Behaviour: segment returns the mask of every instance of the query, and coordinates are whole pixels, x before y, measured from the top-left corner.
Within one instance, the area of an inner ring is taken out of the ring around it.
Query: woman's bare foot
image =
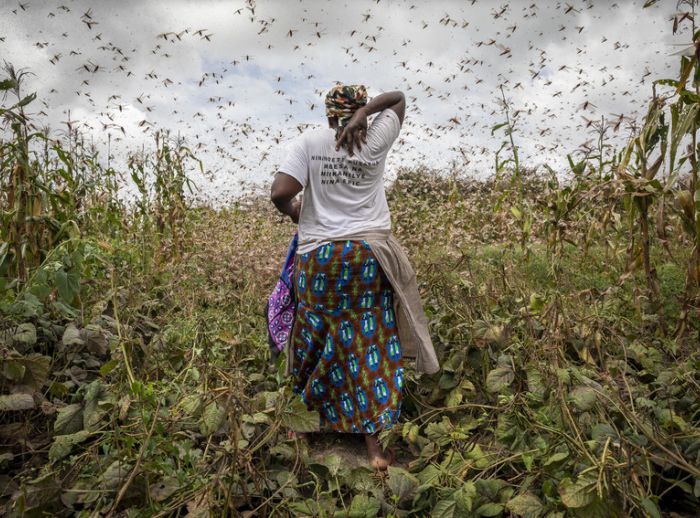
[[[376,436],[374,435],[365,434],[365,438],[367,446],[370,465],[377,470],[385,470],[393,463],[394,459],[393,451],[389,448],[388,455],[384,454]]]

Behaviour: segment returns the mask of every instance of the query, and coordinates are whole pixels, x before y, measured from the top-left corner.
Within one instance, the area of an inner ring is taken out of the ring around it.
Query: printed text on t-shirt
[[[316,160],[322,162],[320,170],[321,181],[321,185],[343,184],[356,186],[360,186],[360,180],[366,179],[366,173],[359,167],[348,163],[344,157],[331,157],[320,155],[314,155],[310,157],[312,161]]]

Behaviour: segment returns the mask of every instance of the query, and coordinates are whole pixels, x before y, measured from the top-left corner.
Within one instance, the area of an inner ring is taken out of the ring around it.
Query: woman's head
[[[332,126],[336,124],[338,128],[344,127],[358,108],[364,106],[367,102],[367,91],[364,85],[345,85],[339,82],[327,92],[325,99],[326,114]],[[331,121],[335,121],[335,124]]]

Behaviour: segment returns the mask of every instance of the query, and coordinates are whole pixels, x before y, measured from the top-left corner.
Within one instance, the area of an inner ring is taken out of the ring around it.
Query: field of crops
[[[277,213],[266,195],[243,194],[233,206],[217,209],[191,202],[189,172],[199,167],[196,155],[167,132],[157,132],[150,151],[131,154],[123,171],[112,168],[76,130],[59,137],[44,134],[24,112],[39,100],[22,90],[23,72],[7,65],[1,74],[3,133],[0,150],[0,516],[135,516],[526,517],[687,517],[700,515],[700,190],[698,175],[700,112],[700,55],[681,56],[678,77],[657,82],[667,93],[649,98],[647,115],[627,145],[605,159],[607,127],[603,121],[597,147],[580,160],[569,157],[569,171],[532,170],[520,162],[507,105],[492,138],[506,142],[487,181],[468,179],[457,170],[402,169],[388,191],[395,234],[413,262],[442,369],[438,374],[417,376],[409,367],[400,424],[380,437],[399,451],[397,462],[384,474],[370,469],[358,441],[311,434],[306,440],[290,439],[286,430],[313,431],[319,418],[293,396],[284,376],[283,358],[270,360],[263,308],[281,267],[294,226]],[[140,194],[128,203],[119,194],[120,178],[128,177]]]

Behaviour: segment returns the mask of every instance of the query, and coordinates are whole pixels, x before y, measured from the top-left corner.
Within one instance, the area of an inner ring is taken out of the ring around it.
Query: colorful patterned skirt
[[[397,422],[400,412],[404,371],[397,324],[393,306],[393,288],[366,241],[338,241],[323,245],[308,253],[298,255],[294,275],[298,303],[294,328],[290,346],[294,355],[293,386],[309,409],[319,411],[321,430],[356,433],[373,433],[390,428]]]

